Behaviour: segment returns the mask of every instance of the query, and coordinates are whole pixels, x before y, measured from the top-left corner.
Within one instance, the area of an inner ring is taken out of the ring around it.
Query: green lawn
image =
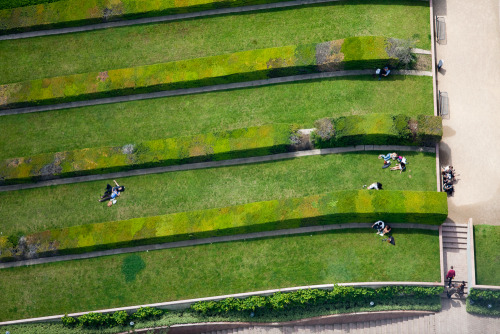
[[[239,51],[282,46],[322,42],[354,36],[372,35],[401,38],[411,38],[417,41],[417,47],[430,49],[429,18],[429,7],[427,2],[403,0],[374,0],[368,4],[365,0],[351,0],[345,2],[252,13],[204,18],[174,22],[126,27],[88,32],[0,42],[0,58],[2,62],[0,69],[0,83],[7,83],[47,77],[138,66],[142,65],[230,53]]]
[[[117,180],[127,188],[115,206],[108,208],[97,200],[105,187],[106,181],[90,182],[0,193],[0,216],[2,220],[1,232],[6,235],[18,232],[29,233],[62,227],[148,216],[161,215],[169,213],[221,207],[252,202],[311,195],[341,190],[360,189],[362,185],[380,181],[387,190],[435,191],[435,154],[409,153],[405,154],[409,160],[408,171],[402,174],[381,169],[381,160],[377,159],[377,152],[360,152],[354,153],[306,157],[289,160],[258,164],[149,175]]]
[[[27,156],[35,154],[103,146],[116,146],[170,137],[176,137],[276,123],[297,124],[302,128],[312,128],[315,120],[325,117],[334,117],[355,114],[380,113],[403,114],[411,116],[422,114],[433,115],[432,88],[432,77],[394,76],[380,82],[370,76],[361,76],[302,82],[245,89],[105,105],[38,113],[4,116],[0,125],[0,159]]]
[[[396,247],[381,241],[381,237],[368,230],[336,230],[322,234],[294,236],[198,246],[104,257],[1,270],[0,283],[2,287],[0,320],[6,320],[141,304],[296,286],[344,282],[389,281],[426,281],[431,282],[439,280],[439,244],[437,231],[411,230],[401,229],[394,232]]]
[[[474,228],[475,262],[476,270],[476,281],[478,285],[491,285],[500,286],[500,226],[482,225],[476,225]]]

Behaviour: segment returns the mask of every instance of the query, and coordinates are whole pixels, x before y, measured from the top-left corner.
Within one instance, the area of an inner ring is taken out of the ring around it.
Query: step
[[[468,224],[464,224],[454,223],[446,222],[441,225],[442,226],[454,226],[458,227],[467,228],[468,226]]]
[[[443,241],[443,248],[456,249],[467,249],[467,245],[466,244],[450,243],[444,243]]]
[[[468,230],[468,227],[466,226],[448,225],[442,225],[442,231],[450,231],[465,232],[465,234]]]
[[[467,233],[458,232],[452,231],[443,231],[442,235],[443,237],[458,238],[467,238]]]
[[[463,244],[467,244],[467,239],[465,238],[457,238],[443,237],[442,241],[444,242],[442,243],[454,243]]]

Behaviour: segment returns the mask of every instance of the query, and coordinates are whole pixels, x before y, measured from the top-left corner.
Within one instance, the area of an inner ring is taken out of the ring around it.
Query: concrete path
[[[207,238],[166,243],[122,248],[84,253],[33,259],[12,262],[0,263],[0,269],[48,263],[74,260],[121,254],[175,248],[223,242],[238,241],[252,239],[299,234],[321,232],[340,229],[358,228],[371,229],[371,223],[347,223],[345,224],[325,225],[304,227],[300,228],[269,231]],[[395,229],[409,228],[414,229],[438,230],[439,226],[434,225],[399,223],[391,223],[391,226]]]
[[[217,161],[213,161],[179,165],[140,169],[136,169],[128,171],[104,174],[100,174],[76,177],[63,178],[37,182],[38,183],[30,183],[2,186],[0,186],[0,192],[11,191],[75,183],[114,179],[134,176],[154,174],[178,171],[194,170],[199,169],[231,166],[281,160],[309,156],[335,154],[351,152],[368,151],[384,151],[407,152],[422,152],[435,153],[435,147],[400,146],[386,145],[358,145],[356,146],[342,147],[291,152],[271,155]]]
[[[250,12],[253,11],[292,7],[332,2],[343,1],[341,0],[298,0],[296,1],[279,2],[266,4],[209,10],[189,13],[151,17],[138,19],[124,20],[74,27],[55,29],[43,30],[5,35],[0,35],[0,40],[10,40],[64,34],[89,31],[103,29],[145,24],[182,20],[211,16]]]
[[[354,70],[350,71],[344,71],[326,72],[291,76],[260,80],[209,86],[194,88],[164,91],[150,93],[130,95],[90,100],[80,101],[42,106],[37,106],[4,110],[0,110],[0,116],[16,114],[20,114],[56,110],[106,104],[140,100],[183,95],[195,94],[235,89],[247,88],[275,84],[287,83],[296,81],[313,80],[337,77],[352,76],[373,74],[374,70]],[[432,72],[411,70],[395,70],[394,75],[432,76]]]
[[[500,143],[500,77],[500,39],[499,0],[478,0],[472,1],[450,0],[434,0],[434,15],[444,17],[446,21],[447,36],[446,43],[436,45],[437,60],[444,59],[444,65],[437,78],[439,90],[447,92],[449,96],[450,116],[449,120],[444,120],[444,135],[440,147],[441,164],[445,165],[452,164],[460,175],[455,186],[455,195],[449,198],[449,220],[464,224],[470,217],[474,218],[474,223],[500,225],[500,173],[497,172],[500,161],[499,147]]]

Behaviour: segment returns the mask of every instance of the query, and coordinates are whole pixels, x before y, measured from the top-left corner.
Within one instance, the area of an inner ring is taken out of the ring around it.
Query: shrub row
[[[43,104],[47,104],[113,96],[143,93],[158,91],[264,79],[326,70],[371,68],[381,66],[391,60],[386,51],[386,38],[382,37],[364,36],[335,41],[340,47],[325,51],[337,53],[324,58],[324,43],[288,46],[239,52],[230,54],[121,69],[72,75],[0,85],[0,108],[16,107]]]
[[[8,9],[0,10],[0,34],[34,30],[75,26],[112,21],[122,19],[128,19],[185,13],[213,9],[279,2],[285,0],[185,0],[181,1],[169,0],[156,1],[146,0],[66,0],[62,1],[46,0],[15,0],[13,4],[1,6]]]
[[[66,177],[114,172],[140,168],[174,165],[197,162],[259,156],[285,152],[290,148],[290,137],[294,133],[293,126],[280,124],[276,124],[193,136],[162,139],[121,146],[89,148],[71,151],[41,154],[25,157],[9,159],[0,162],[0,184],[11,184],[23,182],[30,182],[58,177]]]
[[[126,326],[131,322],[140,321],[144,321],[161,317],[165,312],[162,310],[149,307],[141,307],[135,312],[129,315],[126,311],[117,311],[112,314],[92,313],[93,312],[85,314],[76,318],[74,317],[65,316],[61,319],[64,326],[72,328],[72,327],[93,328],[91,329],[99,328],[121,326]]]
[[[388,222],[403,222],[439,225],[447,218],[447,198],[445,193],[436,192],[350,190],[304,197],[251,203],[222,208],[176,213],[159,216],[136,218],[128,220],[83,225],[51,230],[24,236],[17,240],[11,237],[0,237],[0,261],[7,261],[32,257],[58,255],[141,245],[246,233],[351,222],[368,223],[381,219]]]
[[[500,290],[486,290],[482,289],[472,288],[469,292],[467,299],[467,304],[466,309],[468,312],[482,315],[495,316],[500,316]]]
[[[327,118],[316,121],[316,129],[312,134],[312,138],[315,146],[320,148],[331,147],[357,145],[417,145],[432,146],[440,141],[442,136],[442,119],[434,116],[420,115],[416,119],[403,115],[369,114],[360,116],[356,115],[337,118],[335,119]]]
[[[435,297],[439,298],[439,294],[443,292],[443,287],[422,287],[400,286],[390,286],[374,289],[370,288],[343,286],[335,285],[332,290],[310,289],[300,290],[288,293],[277,292],[269,296],[254,296],[242,299],[234,298],[228,298],[218,301],[202,301],[191,305],[191,309],[204,315],[221,315],[235,313],[263,312],[290,309],[314,307],[320,305],[330,304],[332,308],[352,308],[372,305],[389,302],[396,304],[398,300],[402,300],[410,298],[415,300]]]
[[[47,153],[24,157],[8,159],[0,162],[0,184],[11,184],[66,177],[114,172],[140,168],[174,165],[204,161],[221,160],[275,154],[295,149],[297,144],[294,140],[297,134],[295,125],[276,124],[193,136],[163,139],[121,146],[90,148],[65,152]],[[335,119],[323,119],[316,123],[319,128],[312,135],[315,147],[320,148],[368,144],[433,145],[441,139],[442,131],[441,117],[431,116],[420,116],[415,120],[403,115],[395,116],[381,114],[350,116]],[[328,139],[324,139],[326,125],[330,130]],[[414,132],[410,132],[413,126]]]

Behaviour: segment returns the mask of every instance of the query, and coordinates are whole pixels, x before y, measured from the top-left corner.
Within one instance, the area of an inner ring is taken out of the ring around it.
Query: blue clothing
[[[118,192],[113,191],[111,195],[111,199],[113,199],[117,197],[118,196]]]
[[[391,153],[389,153],[385,155],[382,154],[381,156],[384,160],[385,161],[389,161],[391,158]]]

